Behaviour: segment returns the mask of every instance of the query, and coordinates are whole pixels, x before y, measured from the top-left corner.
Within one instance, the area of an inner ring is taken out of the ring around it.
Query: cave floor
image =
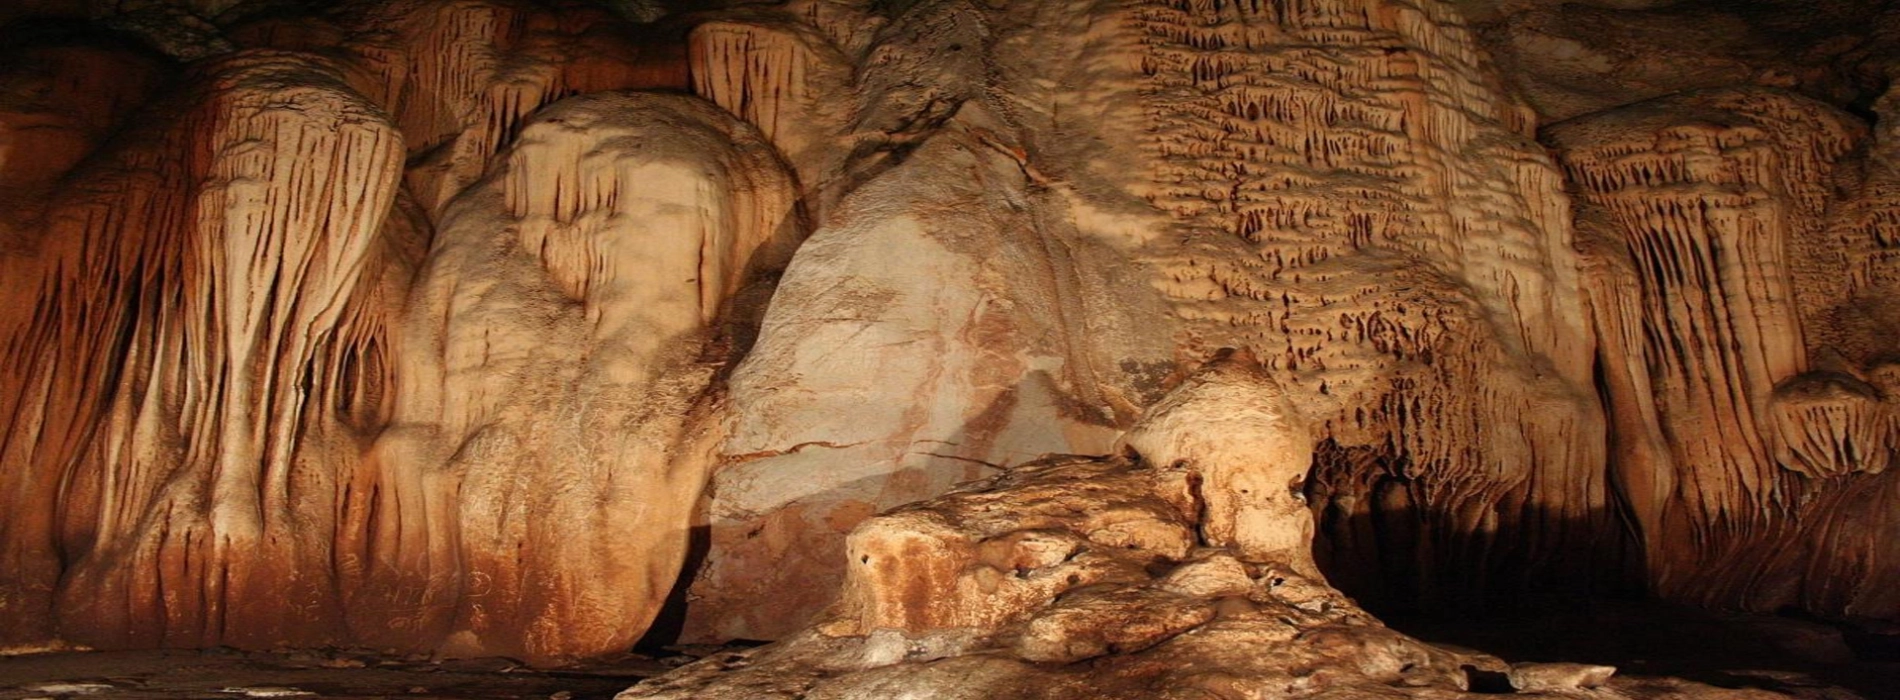
[[[1427,641],[1489,652],[1513,661],[1564,661],[1609,664],[1620,668],[1614,688],[1631,697],[1677,697],[1678,679],[1739,691],[1737,698],[1789,697],[1807,700],[1900,700],[1900,627],[1842,625],[1786,616],[1714,614],[1652,603],[1616,602],[1532,615],[1459,620],[1394,617],[1391,626]],[[503,658],[435,662],[344,650],[253,652],[224,649],[48,653],[0,657],[0,700],[110,698],[428,698],[584,700],[609,697],[641,680],[724,647],[679,647],[657,656],[628,655],[567,668],[535,670]]]
[[[644,678],[661,674],[691,657],[674,657],[661,660],[635,655],[561,669],[532,669],[507,659],[493,658],[435,662],[337,650],[258,652],[218,649],[96,652],[66,652],[0,657],[0,700],[106,698],[120,699],[243,698],[457,698],[479,700],[509,698],[547,698],[558,700],[609,698]]]

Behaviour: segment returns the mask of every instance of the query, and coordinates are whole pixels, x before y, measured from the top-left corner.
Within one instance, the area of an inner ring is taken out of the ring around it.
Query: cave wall
[[[1066,437],[1040,450],[1096,453],[1179,368],[1221,347],[1246,347],[1286,376],[1325,446],[1310,487],[1337,575],[1375,595],[1482,590],[1489,573],[1581,580],[1617,545],[1603,473],[1565,465],[1603,463],[1604,427],[1590,383],[1594,338],[1585,321],[1562,175],[1529,137],[1535,115],[1504,93],[1455,13],[1376,4],[1053,3],[995,11],[973,3],[933,3],[893,20],[863,49],[857,120],[837,128],[871,164],[787,272],[753,353],[734,371],[735,463],[715,477],[712,555],[697,588],[721,636],[774,637],[797,627],[775,592],[834,577],[837,546],[854,515],[919,499],[991,465],[1019,462],[1037,451],[994,443],[998,434]],[[826,87],[822,79],[732,67],[798,65],[849,52],[824,31],[787,32],[784,17],[754,23],[742,44],[730,25],[696,33],[695,74],[720,76],[706,93],[732,110],[823,118],[799,96]],[[1544,539],[1533,557],[1491,540]],[[751,609],[766,624],[739,626],[730,611]],[[1415,581],[1385,592],[1377,582],[1398,574]],[[1551,566],[1526,566],[1561,550],[1564,560]],[[892,353],[895,341],[933,349]],[[898,409],[867,418],[862,405]],[[1017,349],[1042,337],[1059,344]],[[958,362],[982,351],[1000,358]]]
[[[1892,113],[1880,83],[1886,29],[1778,49],[1706,36],[1645,54],[1685,21],[1682,7],[1320,0],[796,2],[713,9],[508,0],[361,0],[316,8],[271,2],[40,8],[0,74],[0,267],[0,383],[0,617],[23,620],[0,643],[112,647],[348,644],[551,662],[627,648],[682,593],[686,639],[778,638],[837,600],[849,532],[872,515],[1056,453],[1112,454],[1141,414],[1222,348],[1256,357],[1302,420],[1311,458],[1283,485],[1309,508],[1324,575],[1377,610],[1439,610],[1635,589],[1699,605],[1885,618],[1897,616],[1894,448],[1894,127],[1856,115]],[[1767,20],[1739,11],[1710,20],[1761,30]]]
[[[552,660],[631,644],[658,608],[685,554],[687,520],[711,457],[703,396],[720,351],[725,304],[757,273],[781,265],[804,228],[779,156],[752,129],[698,100],[610,93],[569,102],[530,124],[529,115],[567,95],[685,83],[678,56],[599,25],[626,26],[599,10],[476,2],[344,5],[318,15],[264,13],[228,28],[250,47],[191,62],[172,78],[165,58],[125,49],[93,60],[127,63],[128,80],[91,93],[99,68],[70,55],[108,41],[63,28],[18,51],[38,59],[13,72],[21,100],[8,136],[28,144],[43,120],[97,148],[80,160],[68,148],[8,149],[9,187],[20,196],[51,191],[42,213],[19,216],[8,232],[7,393],[4,611],[9,645],[60,639],[96,647],[370,644],[409,650]]]
[[[1895,432],[1888,365],[1893,327],[1880,310],[1889,279],[1880,184],[1886,177],[1880,138],[1870,138],[1864,123],[1826,105],[1780,91],[1723,89],[1688,93],[1553,125],[1549,133],[1581,194],[1579,226],[1591,239],[1593,313],[1606,338],[1605,381],[1619,453],[1611,463],[1645,540],[1650,581],[1660,595],[1715,606],[1739,604],[1758,611],[1790,607],[1876,617],[1892,615],[1889,544],[1858,524],[1880,516],[1892,487],[1884,478]]]

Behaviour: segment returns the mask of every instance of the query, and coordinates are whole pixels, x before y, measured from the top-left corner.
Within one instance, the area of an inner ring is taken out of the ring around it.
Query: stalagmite
[[[1228,354],[1150,407],[1139,425],[1122,440],[1126,447],[1151,464],[1178,465],[1192,473],[1190,484],[1199,503],[1203,539],[1213,546],[1232,547],[1249,561],[1275,561],[1310,579],[1322,578],[1311,556],[1313,531],[1302,488],[1315,447],[1308,427],[1276,382],[1250,358]]]

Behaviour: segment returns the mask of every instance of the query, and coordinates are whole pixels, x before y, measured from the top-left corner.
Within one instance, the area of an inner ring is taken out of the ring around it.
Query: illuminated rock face
[[[759,270],[782,266],[800,233],[790,183],[769,146],[751,130],[706,103],[676,96],[606,93],[562,100],[529,120],[497,168],[448,207],[403,319],[405,350],[391,370],[400,380],[394,413],[350,486],[346,531],[356,536],[348,553],[351,630],[385,645],[439,638],[443,654],[558,658],[629,647],[658,611],[684,560],[692,511],[717,455],[717,343],[726,302]]]
[[[195,67],[178,102],[161,108],[168,118],[137,125],[117,147],[89,163],[51,205],[32,252],[6,260],[18,301],[5,311],[7,406],[5,552],[7,617],[51,623],[42,628],[84,643],[115,646],[269,644],[298,628],[326,625],[340,613],[325,571],[310,564],[331,560],[334,532],[302,523],[307,516],[335,512],[337,464],[349,464],[360,426],[378,424],[379,281],[402,272],[386,230],[402,161],[400,136],[375,109],[316,61],[280,53],[239,53]]]
[[[1700,603],[1768,610],[1790,605],[1835,614],[1889,617],[1897,613],[1893,542],[1844,523],[1886,521],[1896,486],[1886,471],[1898,433],[1890,366],[1894,327],[1880,300],[1892,286],[1890,167],[1884,154],[1892,138],[1875,137],[1866,167],[1850,160],[1869,143],[1862,123],[1833,108],[1782,92],[1758,89],[1694,92],[1554,125],[1549,133],[1582,196],[1580,225],[1593,259],[1589,293],[1605,343],[1606,394],[1615,420],[1613,466],[1645,536],[1649,574],[1658,594]]]
[[[1190,0],[882,3],[812,0],[670,15],[657,3],[356,0],[342,3],[32,3],[0,13],[92,17],[119,35],[39,33],[0,64],[0,562],[0,645],[249,646],[344,644],[551,662],[626,649],[679,592],[688,640],[802,638],[772,664],[794,676],[834,651],[857,676],[834,691],[873,693],[910,643],[1012,688],[1099,682],[1029,667],[1115,657],[1131,683],[1162,682],[1147,664],[1212,654],[1262,679],[1306,661],[1372,648],[1352,683],[1444,686],[1459,661],[1384,631],[1327,584],[1384,609],[1477,605],[1627,586],[1698,604],[1890,618],[1900,614],[1899,470],[1890,469],[1900,417],[1896,136],[1837,107],[1856,100],[1889,117],[1900,98],[1860,99],[1894,32],[1764,54],[1647,1],[1563,4],[1370,0]],[[1260,643],[1329,624],[1345,636],[1251,667],[1205,640]],[[1006,648],[1008,662],[961,655]]]
[[[1500,669],[1501,660],[1439,649],[1390,631],[1317,576],[1310,558],[1311,517],[1303,507],[1285,508],[1287,474],[1303,474],[1311,457],[1310,438],[1270,375],[1247,358],[1229,355],[1194,373],[1133,427],[1126,457],[1056,457],[1021,465],[1003,475],[867,519],[847,539],[843,599],[807,632],[759,650],[715,656],[621,693],[621,699],[984,697],[1101,698],[1178,697],[1299,697],[1323,693],[1435,697],[1467,689],[1465,666]]]
[[[865,48],[854,121],[836,126],[862,156],[863,183],[844,197],[788,271],[754,350],[733,374],[735,463],[715,477],[712,555],[696,590],[718,620],[710,637],[775,637],[791,630],[783,597],[759,595],[833,577],[843,528],[863,513],[928,496],[990,464],[1017,464],[1039,452],[1100,453],[1180,371],[1224,346],[1250,350],[1275,374],[1311,432],[1313,504],[1325,542],[1320,555],[1344,582],[1397,598],[1428,589],[1467,591],[1486,576],[1582,580],[1615,543],[1607,482],[1576,464],[1602,464],[1606,433],[1590,381],[1595,342],[1584,314],[1561,174],[1530,137],[1534,115],[1500,91],[1469,34],[1449,7],[1378,3],[1136,3],[1106,7],[1056,1],[989,10],[967,3],[939,3],[899,17]],[[770,66],[792,33],[766,23],[745,50],[695,51],[696,73],[722,77],[706,91],[734,111],[801,112],[800,93],[820,83],[728,66]],[[1562,565],[1526,568],[1493,539],[1535,537]],[[1411,590],[1379,591],[1379,581],[1418,580]],[[797,47],[827,35],[819,19]],[[1412,523],[1372,531],[1371,521]]]
[[[42,209],[19,208],[7,222],[5,336],[4,569],[0,600],[7,645],[57,639],[100,647],[365,644],[454,655],[506,654],[543,663],[630,646],[657,612],[684,560],[690,514],[717,452],[715,369],[731,351],[730,301],[787,259],[805,229],[787,172],[756,130],[692,98],[596,91],[657,82],[636,66],[578,59],[591,18],[507,4],[350,6],[295,28],[257,20],[231,31],[255,43],[293,47],[347,37],[333,58],[279,49],[252,49],[194,63],[164,100],[138,106],[164,69],[145,56],[90,47],[44,49],[9,76],[33,99],[9,103],[6,195],[44,195],[65,168],[74,168]],[[101,79],[89,65],[127,66],[117,91],[76,92]],[[133,122],[112,143],[75,165],[121,118]],[[540,109],[571,92],[595,93]]]

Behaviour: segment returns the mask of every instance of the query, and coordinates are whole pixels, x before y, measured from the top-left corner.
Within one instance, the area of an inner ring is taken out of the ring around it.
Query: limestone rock
[[[404,274],[383,239],[401,165],[400,136],[371,104],[347,88],[332,65],[312,56],[277,52],[242,52],[194,67],[183,92],[143,118],[137,132],[97,159],[52,204],[34,255],[7,261],[27,302],[0,315],[7,408],[0,479],[12,504],[0,529],[8,571],[0,615],[41,622],[6,634],[52,633],[98,647],[310,644],[335,639],[340,614],[330,565],[335,543],[329,528],[306,526],[305,515],[335,513],[358,425],[378,423],[382,337],[376,273]]]
[[[1230,420],[1191,421],[1193,407],[1221,392],[1262,386],[1246,381],[1223,385],[1233,374],[1257,371],[1230,357],[1168,396],[1134,431],[1152,448],[1185,447],[1187,466],[1123,458],[1058,457],[1019,466],[975,485],[869,519],[850,536],[846,580],[840,603],[809,631],[756,651],[707,659],[621,693],[620,698],[971,697],[1137,698],[1166,687],[1168,696],[1308,697],[1339,693],[1454,693],[1465,688],[1461,664],[1469,660],[1389,631],[1332,588],[1295,571],[1304,552],[1248,549],[1245,537],[1233,543],[1234,522],[1213,528],[1214,520],[1234,515],[1209,507],[1214,489],[1247,489],[1246,472],[1278,473],[1268,454],[1248,464],[1219,463],[1228,479],[1199,479],[1189,467],[1236,454],[1206,449],[1244,425],[1247,437],[1286,435],[1282,415],[1249,413],[1244,403]],[[1295,531],[1312,516],[1300,510],[1256,515],[1243,525]]]
[[[842,111],[850,103],[836,98],[851,91],[853,65],[847,55],[864,42],[862,36],[877,25],[871,16],[840,4],[811,2],[793,6],[727,14],[694,27],[689,40],[689,57],[695,92],[756,126],[781,150],[795,171],[814,216],[822,217],[852,183],[839,181],[851,151],[837,146],[851,118]]]
[[[1024,659],[1040,663],[1071,663],[1112,653],[1132,653],[1141,651],[1208,622],[1215,616],[1215,605],[1207,600],[1198,600],[1151,588],[1131,589],[1110,584],[1102,589],[1084,589],[1071,592],[1053,607],[1033,617],[1025,626],[1014,647],[1015,653]]]
[[[1312,530],[1303,489],[1314,445],[1307,426],[1276,381],[1251,358],[1226,355],[1191,377],[1162,400],[1149,407],[1140,424],[1124,437],[1123,444],[1148,462],[1186,470],[1202,513],[1202,536],[1210,545],[1234,548],[1251,561],[1282,561],[1310,579],[1321,577],[1311,558]]]
[[[353,616],[358,629],[373,629],[374,619],[404,621],[372,637],[385,644],[440,637],[444,654],[508,655],[542,662],[629,647],[658,611],[685,556],[692,509],[711,469],[719,433],[711,379],[720,357],[705,355],[741,286],[782,263],[801,230],[793,211],[791,183],[768,146],[752,130],[702,102],[654,94],[600,93],[556,103],[525,125],[500,168],[450,206],[420,279],[399,374],[405,381],[389,430],[374,446],[346,515],[356,529]]]
[[[1900,9],[1876,0],[1754,0],[1743,5],[1667,0],[989,0],[717,2],[654,0],[16,0],[0,11],[0,495],[0,620],[0,647],[367,645],[442,656],[508,654],[538,665],[624,649],[650,625],[655,639],[787,638],[786,644],[709,661],[637,692],[742,696],[1454,696],[1466,661],[1379,627],[1333,584],[1380,610],[1441,610],[1631,590],[1714,607],[1884,619],[1900,616],[1900,351],[1900,89]],[[1525,668],[1559,693],[1612,696],[1631,687],[1583,688],[1588,669]]]
[[[1861,509],[1888,498],[1894,487],[1882,473],[1897,438],[1887,391],[1860,377],[1881,377],[1880,326],[1845,322],[1839,304],[1888,285],[1873,211],[1889,207],[1879,189],[1884,166],[1863,177],[1849,159],[1868,136],[1857,120],[1811,100],[1776,91],[1736,89],[1685,94],[1550,127],[1583,198],[1581,223],[1597,263],[1589,292],[1605,338],[1604,357],[1619,480],[1643,532],[1651,575],[1659,592],[1677,599],[1769,610],[1801,600],[1824,609],[1893,610],[1885,585],[1892,549],[1869,541],[1810,544],[1838,518],[1877,517]],[[1820,580],[1858,582],[1808,589],[1791,571],[1829,571]]]
[[[715,476],[711,559],[695,593],[725,619],[702,623],[717,636],[779,636],[799,623],[782,598],[766,607],[765,591],[803,590],[796,610],[808,615],[827,603],[824,583],[838,581],[837,556],[849,527],[876,511],[946,491],[953,485],[1051,452],[1106,453],[1116,437],[1116,423],[1133,419],[1146,395],[1158,389],[1153,372],[1170,363],[1166,337],[1139,332],[1137,318],[1160,311],[1158,298],[1130,287],[1141,283],[1113,265],[1113,250],[1080,236],[1061,216],[1017,205],[1015,195],[1050,202],[1049,194],[1033,192],[1019,165],[969,134],[932,142],[845,198],[788,267],[750,353],[731,375],[734,413],[726,449],[734,461]]]
[[[252,46],[341,54],[356,88],[385,109],[402,134],[410,158],[404,184],[433,217],[439,217],[452,199],[479,179],[532,113],[562,98],[587,92],[646,87],[685,87],[684,45],[631,26],[604,9],[577,3],[537,3],[506,0],[355,0],[303,9],[262,11],[235,16],[228,33]]]
[[[1608,666],[1568,663],[1518,663],[1512,665],[1507,675],[1510,685],[1520,692],[1542,693],[1584,690],[1602,687],[1616,671],[1615,667]]]
[[[1161,588],[1183,595],[1216,598],[1238,595],[1243,595],[1251,589],[1253,582],[1246,568],[1238,559],[1227,553],[1198,556],[1176,568],[1161,581]]]
[[[1604,424],[1592,392],[1593,335],[1584,318],[1561,175],[1531,136],[1533,112],[1509,96],[1456,12],[1441,3],[1216,3],[1173,1],[1125,4],[944,2],[913,5],[864,37],[827,26],[818,5],[707,31],[694,61],[719,78],[698,86],[722,105],[758,120],[805,114],[784,147],[805,154],[823,133],[842,164],[801,163],[800,172],[850,186],[790,268],[752,352],[733,375],[732,465],[714,477],[711,556],[694,592],[704,604],[689,631],[711,637],[779,636],[799,617],[766,591],[797,590],[794,610],[816,611],[825,591],[786,583],[835,581],[841,533],[873,511],[944,492],[954,483],[1049,452],[1099,453],[1189,367],[1227,346],[1257,355],[1309,429],[1322,561],[1348,561],[1334,575],[1372,589],[1403,578],[1442,580],[1433,589],[1514,588],[1526,580],[1589,581],[1594,559],[1613,556],[1609,494],[1603,479],[1567,464],[1603,464]],[[1550,567],[1508,566],[1494,532],[1534,529]],[[808,96],[841,55],[857,76],[841,107],[811,108]],[[1353,530],[1373,520],[1420,523],[1366,538]]]
[[[1186,556],[1198,537],[1184,525],[1194,505],[1186,473],[1164,470],[1131,470],[1120,464],[1091,460],[1061,460],[1013,469],[983,490],[961,491],[867,521],[851,532],[842,606],[856,615],[824,627],[828,632],[864,634],[883,627],[915,632],[944,628],[971,628],[990,633],[1078,586],[1144,577],[1140,567],[1150,559],[1177,560]]]
[[[1831,477],[1856,472],[1878,474],[1887,469],[1893,451],[1887,447],[1900,435],[1900,415],[1887,397],[1891,395],[1850,374],[1815,370],[1785,379],[1777,385],[1770,404],[1775,463],[1813,477]]]
[[[7,629],[5,641],[62,638],[99,647],[363,644],[452,655],[510,654],[540,663],[622,649],[640,635],[671,588],[685,554],[690,515],[719,439],[712,375],[732,350],[731,303],[782,266],[804,231],[788,173],[757,133],[702,101],[602,93],[555,107],[519,131],[497,168],[438,217],[403,190],[404,133],[363,93],[360,64],[291,51],[246,50],[194,65],[177,94],[151,107],[111,148],[84,161],[45,212],[9,232],[4,289],[21,303],[0,314],[7,388],[1,475],[12,514],[0,526],[6,568],[0,612],[31,623]],[[92,141],[143,98],[135,70],[123,87],[62,108]],[[78,157],[16,149],[22,178],[5,180],[9,196],[42,188]],[[60,106],[69,83],[61,83],[25,107]],[[68,52],[41,66],[89,57]]]

